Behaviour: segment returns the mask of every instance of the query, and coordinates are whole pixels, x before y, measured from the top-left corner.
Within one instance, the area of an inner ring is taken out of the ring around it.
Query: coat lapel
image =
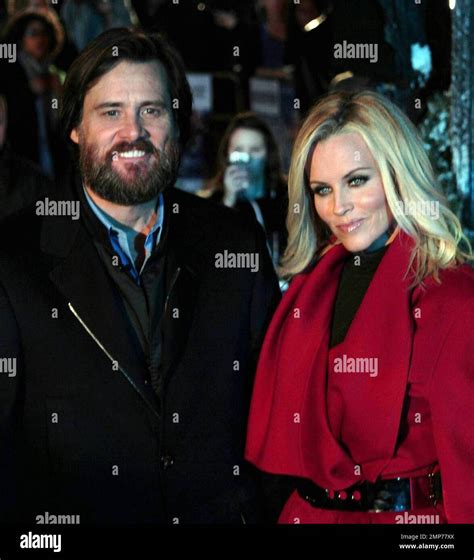
[[[326,412],[326,376],[327,348],[333,303],[341,270],[347,253],[342,246],[336,246],[325,255],[311,271],[295,277],[275,314],[266,336],[260,356],[251,406],[246,453],[246,458],[263,470],[275,473],[283,473],[312,479],[321,486],[328,487],[335,483],[342,488],[350,485],[354,477],[354,464],[335,439],[329,428]]]
[[[390,246],[376,272],[343,342],[330,350],[328,358],[328,381],[330,388],[328,395],[328,409],[332,431],[338,440],[350,442],[350,453],[356,463],[362,465],[364,479],[375,481],[393,456],[397,442],[403,405],[408,381],[413,337],[413,322],[411,312],[411,301],[410,278],[404,278],[409,260],[407,256],[410,249],[407,238],[402,233]],[[362,372],[354,371],[354,363],[358,358],[364,366]],[[340,371],[341,364],[345,364],[346,371]],[[339,370],[335,369],[335,364],[339,364]]]
[[[158,415],[158,408],[155,395],[149,384],[145,384],[146,373],[144,357],[132,327],[126,317],[126,313],[118,291],[109,277],[91,240],[79,222],[60,218],[52,218],[45,222],[42,234],[42,247],[44,251],[63,258],[49,273],[49,278],[66,299],[71,315],[89,335],[91,344],[109,357],[111,371],[116,374],[120,372],[151,409]]]
[[[163,347],[162,354],[162,377],[166,384],[175,370],[179,359],[183,355],[194,315],[194,310],[201,277],[199,267],[200,242],[203,236],[203,224],[194,214],[191,207],[187,212],[182,200],[177,202],[180,196],[173,188],[165,197],[165,204],[167,211],[164,218],[169,220],[170,225],[167,233],[166,266],[166,295],[164,304],[162,334]],[[179,205],[180,211],[174,214],[172,209]]]
[[[80,222],[66,217],[46,218],[43,225],[41,246],[43,251],[61,260],[50,272],[50,279],[67,300],[71,313],[91,338],[91,344],[95,344],[111,361],[111,368],[118,368],[133,388],[155,413],[159,415],[159,404],[150,384],[144,384],[147,377],[145,358],[132,327],[126,317],[126,313],[119,293],[109,276],[88,233]],[[165,295],[161,318],[156,326],[162,330],[161,370],[164,382],[169,379],[184,351],[192,322],[196,297],[200,281],[199,264],[205,251],[205,244],[200,243],[203,237],[204,226],[202,217],[196,216],[195,205],[188,202],[189,196],[172,189],[165,193],[165,284]]]

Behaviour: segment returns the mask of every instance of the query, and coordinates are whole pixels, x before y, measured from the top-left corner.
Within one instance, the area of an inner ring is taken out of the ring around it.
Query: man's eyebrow
[[[124,106],[125,104],[121,102],[111,101],[107,101],[94,106],[94,110],[99,110],[107,108],[119,108]],[[157,100],[146,100],[140,103],[140,107],[147,106],[156,106],[165,108],[166,104],[163,100],[159,99]]]
[[[364,170],[371,170],[374,168],[370,167],[359,167],[352,170],[345,175],[344,175],[343,179],[347,179],[350,176],[357,171]],[[328,183],[326,183],[322,181],[314,180],[310,180],[310,184],[322,184],[324,185]]]
[[[119,102],[107,101],[94,106],[93,110],[98,110],[106,108],[119,107],[123,106],[123,104]]]
[[[144,101],[139,105],[142,106],[147,106],[151,105],[163,107],[166,107],[166,103],[163,100],[159,99],[157,100]]]

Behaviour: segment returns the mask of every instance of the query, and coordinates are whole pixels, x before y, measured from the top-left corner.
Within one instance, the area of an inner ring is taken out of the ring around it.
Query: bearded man
[[[43,201],[41,243],[31,238],[17,250],[4,252],[0,259],[0,508],[3,520],[31,524],[46,514],[79,516],[81,524],[129,524],[250,523],[263,520],[265,507],[260,476],[243,459],[247,415],[256,359],[268,320],[279,298],[278,284],[267,252],[262,230],[241,221],[235,212],[174,189],[182,149],[189,137],[192,97],[180,58],[162,37],[117,28],[103,34],[85,49],[69,70],[61,109],[64,129],[77,151],[78,171],[70,185],[65,185],[61,201]]]

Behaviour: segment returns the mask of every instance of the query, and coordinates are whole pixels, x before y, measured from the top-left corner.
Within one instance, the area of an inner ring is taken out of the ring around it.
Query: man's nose
[[[346,188],[336,188],[334,194],[333,213],[338,216],[343,216],[348,212],[353,209],[353,204],[351,195]]]
[[[127,141],[132,142],[147,135],[140,117],[141,116],[133,114],[135,115],[127,115],[122,122],[118,133],[119,139]]]

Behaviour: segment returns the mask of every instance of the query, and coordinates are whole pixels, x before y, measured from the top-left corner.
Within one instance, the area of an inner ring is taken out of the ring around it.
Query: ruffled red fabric
[[[337,490],[345,488],[362,479],[375,481],[393,454],[397,438],[408,373],[413,331],[410,303],[410,277],[405,277],[413,244],[407,235],[400,233],[391,244],[382,260],[343,343],[328,351],[329,334],[334,302],[341,272],[348,253],[342,245],[337,245],[325,254],[311,272],[295,277],[284,297],[269,328],[260,356],[250,414],[246,458],[264,471],[289,474],[309,478],[320,486]],[[348,375],[340,378],[354,398],[344,406],[345,435],[351,445],[344,448],[334,436],[327,412],[327,376],[331,374],[335,358],[344,356],[378,358],[378,377],[361,374]]]

